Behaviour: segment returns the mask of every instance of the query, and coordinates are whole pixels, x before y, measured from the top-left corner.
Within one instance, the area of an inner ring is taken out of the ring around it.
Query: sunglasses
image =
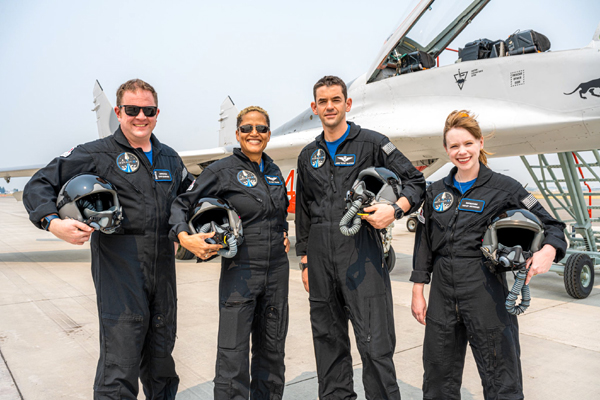
[[[251,133],[255,127],[257,132],[261,134],[265,134],[269,132],[269,127],[265,125],[256,125],[254,126],[249,124],[247,125],[243,125],[238,128],[241,133]]]
[[[146,117],[152,117],[156,116],[157,112],[157,106],[145,106],[145,107],[129,105],[121,105],[123,106],[119,106],[119,108],[124,108],[125,113],[129,116],[134,117],[138,116],[141,109]]]

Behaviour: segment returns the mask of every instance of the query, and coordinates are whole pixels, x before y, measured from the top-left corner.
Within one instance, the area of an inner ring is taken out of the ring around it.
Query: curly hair
[[[249,106],[240,111],[238,115],[237,114],[237,119],[236,128],[239,128],[241,124],[244,115],[245,115],[251,112],[258,112],[264,115],[265,119],[266,117],[267,126],[270,127],[270,119],[268,114],[267,111],[262,108],[258,106]]]

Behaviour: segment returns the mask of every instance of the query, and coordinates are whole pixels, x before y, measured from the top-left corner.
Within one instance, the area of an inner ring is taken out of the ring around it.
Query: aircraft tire
[[[388,269],[388,272],[391,273],[395,266],[396,258],[395,252],[393,248],[393,247],[390,246],[390,248],[385,259],[386,264]]]
[[[588,297],[593,288],[594,282],[594,262],[587,254],[576,253],[569,256],[565,265],[564,274],[564,282],[567,293],[572,297],[576,299],[582,299]]]
[[[413,217],[407,219],[406,225],[409,232],[415,232],[417,227],[417,219]]]

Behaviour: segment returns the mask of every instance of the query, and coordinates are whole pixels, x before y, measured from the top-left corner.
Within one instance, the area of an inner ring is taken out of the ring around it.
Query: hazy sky
[[[0,168],[16,167],[45,163],[77,144],[98,138],[91,94],[95,80],[99,80],[114,105],[117,86],[135,76],[149,82],[158,90],[161,112],[155,132],[161,140],[178,150],[191,150],[218,146],[218,116],[220,103],[229,95],[239,109],[258,104],[270,112],[273,128],[283,124],[309,106],[313,82],[327,74],[335,74],[348,81],[364,73],[371,64],[384,41],[415,5],[417,1],[306,1],[300,2],[250,1],[60,1],[0,0]],[[561,1],[556,0],[493,0],[453,44],[454,48],[481,37],[503,39],[518,29],[534,29],[548,36],[554,50],[583,47],[588,44],[600,20],[600,0]],[[515,176],[525,184],[527,178],[512,160],[493,161],[491,166]],[[8,186],[2,179],[0,186],[22,188],[27,179],[14,178]],[[449,62],[453,62],[457,55],[451,52]]]

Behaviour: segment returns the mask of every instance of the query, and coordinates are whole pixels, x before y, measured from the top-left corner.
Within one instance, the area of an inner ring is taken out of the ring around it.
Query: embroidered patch
[[[326,156],[325,151],[322,149],[317,149],[311,156],[311,164],[313,168],[319,168],[324,164]]]
[[[196,182],[195,178],[193,181],[187,189],[186,192],[188,192],[192,190]]]
[[[184,166],[182,170],[181,182],[183,182],[186,178],[188,174],[188,171],[186,167]]]
[[[283,185],[282,181],[281,180],[278,176],[274,176],[264,175],[266,181],[268,185]]]
[[[538,200],[531,194],[528,195],[528,196],[521,200],[521,203],[529,210],[538,203]]]
[[[163,170],[155,169],[153,172],[153,176],[155,181],[161,182],[168,181],[172,181],[172,177],[170,171],[168,170]]]
[[[420,223],[425,224],[425,219],[423,214],[423,210],[421,207],[421,209],[417,218],[418,218],[419,222],[422,222]]]
[[[439,194],[438,194],[433,201],[433,207],[436,212],[443,212],[448,210],[452,205],[454,200],[454,196],[449,192],[444,192]]]
[[[460,202],[458,209],[464,211],[468,211],[480,213],[484,210],[485,201],[481,200],[477,200],[473,199],[463,198]]]
[[[60,157],[65,157],[65,158],[71,155],[71,154],[75,147],[72,147],[71,149],[61,154]]]
[[[392,142],[388,142],[386,145],[382,146],[382,150],[389,156],[396,148],[394,144]]]
[[[117,166],[123,171],[127,173],[132,173],[136,172],[139,168],[140,162],[136,155],[128,152],[124,152],[119,155],[116,160]]]
[[[335,158],[334,165],[339,166],[351,166],[355,165],[356,157],[356,155],[352,154],[340,154],[335,156]]]
[[[238,181],[243,185],[247,187],[252,187],[256,186],[258,181],[256,175],[252,172],[247,170],[243,170],[239,172],[238,171],[237,177]]]

